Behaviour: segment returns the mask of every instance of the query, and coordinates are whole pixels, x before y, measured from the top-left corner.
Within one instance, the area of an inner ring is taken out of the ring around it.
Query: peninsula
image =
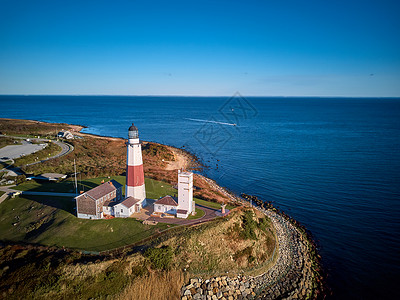
[[[233,195],[214,181],[192,171],[201,169],[201,165],[193,155],[181,149],[152,142],[141,142],[143,158],[143,182],[133,181],[132,189],[145,187],[146,198],[157,199],[179,193],[178,169],[193,177],[193,202],[196,206],[184,222],[170,222],[179,219],[167,216],[147,219],[145,209],[148,203],[143,204],[142,217],[134,213],[126,218],[107,218],[95,220],[77,218],[75,201],[76,191],[87,193],[92,189],[109,182],[121,190],[126,181],[126,150],[125,139],[97,136],[81,133],[82,126],[24,120],[0,119],[0,147],[17,144],[21,140],[36,143],[46,143],[45,148],[17,159],[2,157],[2,177],[6,177],[4,183],[14,181],[19,184],[1,186],[0,221],[0,283],[0,293],[6,298],[76,298],[161,299],[317,299],[324,291],[319,255],[309,233],[295,221],[269,204],[248,195]],[[56,182],[46,180],[44,174],[69,175],[64,179],[59,177]],[[7,172],[13,169],[19,179],[12,179]],[[68,145],[69,151],[61,154],[63,145]],[[140,165],[140,161],[132,160],[132,166]],[[226,214],[221,211],[221,205],[228,210]]]

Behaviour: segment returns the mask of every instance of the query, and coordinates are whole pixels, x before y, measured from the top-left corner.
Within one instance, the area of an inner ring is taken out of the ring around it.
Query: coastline
[[[254,202],[258,205],[253,205],[245,199],[233,194],[222,187],[215,181],[197,173],[196,178],[206,185],[213,191],[222,195],[221,199],[214,199],[218,202],[224,198],[233,203],[238,203],[251,206],[259,210],[269,217],[275,230],[278,245],[275,264],[267,272],[256,276],[237,276],[232,278],[226,277],[223,281],[220,276],[208,279],[192,278],[189,283],[182,287],[181,295],[183,299],[197,299],[192,289],[197,285],[201,286],[202,282],[206,282],[208,292],[214,293],[215,281],[220,287],[229,288],[226,292],[234,299],[245,296],[267,299],[281,298],[286,299],[313,299],[321,297],[324,292],[323,278],[321,274],[321,264],[314,241],[308,231],[296,221],[278,210],[271,205],[260,200]],[[165,170],[173,170],[183,168],[189,168],[196,159],[194,155],[185,150],[157,143],[153,143],[171,149],[176,157],[175,161],[167,162]],[[64,123],[59,125],[70,126],[77,135],[117,141],[125,140],[121,138],[107,137],[79,132],[86,127],[78,125],[69,125]],[[45,122],[22,120],[43,124],[55,124]],[[143,140],[144,144],[149,143]]]

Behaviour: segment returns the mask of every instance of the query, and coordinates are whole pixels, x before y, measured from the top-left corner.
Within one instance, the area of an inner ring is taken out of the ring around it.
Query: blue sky
[[[0,94],[29,94],[158,95],[231,95],[237,91],[246,96],[400,96],[400,2],[383,0],[371,1],[306,1],[277,0],[273,1],[109,1],[34,1],[0,0]]]

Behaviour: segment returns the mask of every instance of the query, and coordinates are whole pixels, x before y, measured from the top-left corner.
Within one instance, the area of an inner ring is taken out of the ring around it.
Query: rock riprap
[[[275,249],[277,257],[274,265],[266,272],[257,276],[250,276],[238,275],[233,277],[225,276],[215,277],[207,279],[197,278],[192,278],[188,284],[182,287],[181,292],[181,300],[200,299],[267,299],[302,299],[313,298],[313,292],[317,286],[315,280],[316,276],[313,267],[313,260],[309,252],[310,243],[294,225],[278,213],[269,209],[257,208],[269,217],[275,229],[278,245]]]

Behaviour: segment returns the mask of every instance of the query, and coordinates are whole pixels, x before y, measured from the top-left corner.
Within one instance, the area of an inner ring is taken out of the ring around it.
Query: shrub
[[[252,210],[247,210],[242,217],[242,229],[243,229],[241,233],[242,238],[246,239],[250,239],[257,240],[257,238],[255,230],[257,226],[257,222],[254,219],[254,214]]]
[[[270,225],[270,220],[266,217],[262,217],[264,218],[259,218],[258,226],[261,230],[265,232],[269,229]]]
[[[26,181],[26,176],[24,175],[18,175],[16,178],[16,183],[17,185],[22,183]]]
[[[173,252],[171,247],[169,246],[164,246],[160,248],[150,248],[146,250],[144,254],[150,261],[153,267],[157,269],[161,269],[166,270],[170,268],[171,263],[173,256]]]

